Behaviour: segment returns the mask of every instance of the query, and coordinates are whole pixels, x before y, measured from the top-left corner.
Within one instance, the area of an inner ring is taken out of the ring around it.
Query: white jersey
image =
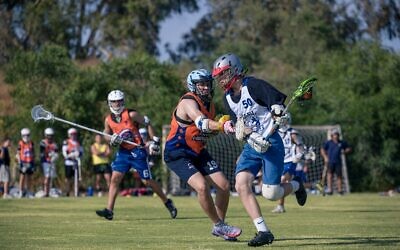
[[[229,106],[231,110],[235,113],[237,117],[243,117],[246,127],[252,128],[252,131],[260,134],[265,137],[266,137],[269,132],[272,128],[273,124],[273,121],[269,108],[258,104],[250,95],[247,86],[243,85],[242,87],[240,100],[237,104],[233,101],[230,95],[226,95],[226,99]]]
[[[296,152],[296,144],[293,143],[291,137],[291,133],[292,129],[290,128],[283,132],[280,128],[278,131],[280,136],[281,136],[283,143],[285,152],[284,159],[284,163],[286,163],[293,162]]]

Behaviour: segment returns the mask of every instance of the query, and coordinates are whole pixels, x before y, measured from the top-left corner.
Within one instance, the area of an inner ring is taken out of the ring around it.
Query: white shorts
[[[53,178],[57,177],[55,166],[53,164],[45,162],[43,162],[42,165],[43,172],[45,177],[48,178],[50,177]]]
[[[7,166],[3,164],[1,164],[0,169],[0,182],[9,182],[10,180],[10,173],[9,166]]]

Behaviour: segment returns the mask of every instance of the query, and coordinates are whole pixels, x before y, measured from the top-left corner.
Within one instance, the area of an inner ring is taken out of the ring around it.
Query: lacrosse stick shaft
[[[77,159],[78,169],[78,177],[79,181],[82,181],[81,165],[81,161],[80,158]]]
[[[95,133],[111,138],[112,136],[112,135],[90,128],[87,127],[73,122],[67,121],[69,120],[65,120],[61,118],[59,118],[54,116],[53,119],[79,128]],[[138,144],[130,141],[124,140],[122,141],[125,143],[129,144],[140,147],[142,146]]]
[[[78,171],[76,167],[74,170],[74,196],[77,197],[78,197]]]

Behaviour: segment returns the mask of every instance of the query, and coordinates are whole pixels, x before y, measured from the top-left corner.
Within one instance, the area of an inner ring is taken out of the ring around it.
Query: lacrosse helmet
[[[245,72],[242,64],[241,63],[239,58],[235,54],[229,53],[223,55],[216,59],[213,65],[212,77],[216,80],[217,84],[225,91],[227,91],[231,88],[233,83],[243,76]]]
[[[28,128],[24,128],[22,129],[21,130],[21,136],[29,136],[30,134],[30,130]]]
[[[108,94],[108,98],[107,99],[110,110],[113,114],[118,115],[124,110],[124,94],[122,91],[118,90],[113,90]]]
[[[187,77],[187,86],[189,90],[197,95],[204,101],[210,101],[212,97],[213,87],[213,80],[212,76],[210,72],[204,69],[198,69],[190,72]],[[205,85],[209,88],[200,90],[199,85],[203,86]]]
[[[44,135],[47,136],[54,136],[54,130],[51,128],[46,128],[44,131]]]
[[[75,135],[77,134],[77,130],[74,128],[70,128],[69,130],[68,128],[67,134],[68,132],[68,136]]]

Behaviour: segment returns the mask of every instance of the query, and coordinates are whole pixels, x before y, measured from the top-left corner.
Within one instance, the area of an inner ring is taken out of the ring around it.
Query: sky
[[[170,48],[174,50],[177,48],[178,44],[183,41],[182,37],[185,33],[189,32],[204,15],[208,12],[208,8],[205,0],[200,0],[198,4],[199,7],[199,11],[195,13],[184,12],[180,14],[175,14],[168,18],[161,24],[160,31],[160,41],[158,44],[158,48],[160,51],[160,60],[163,61],[167,60],[169,57],[165,50],[164,45],[166,43],[170,43]]]

